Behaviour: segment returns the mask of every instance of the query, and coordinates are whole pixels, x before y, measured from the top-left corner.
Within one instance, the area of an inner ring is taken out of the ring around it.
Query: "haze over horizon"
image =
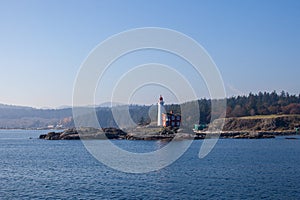
[[[12,105],[28,106],[40,108],[46,107],[55,108],[65,105],[72,106],[72,96],[74,83],[81,65],[91,51],[101,42],[111,36],[130,29],[145,27],[159,27],[176,30],[192,38],[203,46],[216,64],[223,79],[227,96],[234,96],[263,91],[271,92],[275,90],[279,92],[283,90],[291,94],[299,94],[300,83],[298,79],[300,68],[300,5],[300,1],[236,1],[152,1],[147,3],[140,1],[38,1],[34,0],[26,1],[13,1],[0,1],[0,23],[2,27],[0,35],[0,50],[2,54],[0,62],[0,71],[1,89],[0,103]],[[196,85],[200,85],[196,92],[198,98],[210,97],[203,81],[196,78],[192,71],[185,70],[188,64],[169,54],[155,51],[136,52],[118,60],[109,71],[109,76],[104,80],[107,85],[111,84],[111,80],[118,80],[130,67],[151,62],[163,63],[173,66],[191,80]],[[149,85],[135,91],[130,99],[119,99],[125,103],[152,104],[156,103],[159,95],[163,94],[169,103],[178,103],[177,96],[166,88]],[[97,91],[95,96],[96,104],[107,102],[112,98],[108,96],[101,96],[103,91]],[[97,102],[101,98],[103,102]]]

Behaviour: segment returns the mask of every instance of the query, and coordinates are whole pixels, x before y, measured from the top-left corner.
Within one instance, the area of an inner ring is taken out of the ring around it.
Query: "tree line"
[[[211,106],[214,102],[218,106],[218,102],[222,102],[226,101],[226,117],[237,117],[259,115],[284,114],[300,114],[300,95],[291,95],[288,93],[283,91],[279,93],[275,91],[271,92],[260,92],[256,94],[250,93],[247,95],[242,95],[230,97],[225,99],[213,100],[203,98],[196,101],[187,102],[182,104],[173,104],[165,105],[166,112],[172,111],[180,114],[183,109],[188,116],[184,119],[188,125],[195,123],[206,124],[210,122],[213,115],[214,116],[225,116],[225,113],[218,112],[218,110],[212,115]],[[37,128],[57,123],[62,124],[66,127],[70,127],[74,126],[73,120],[67,120],[65,123],[65,119],[72,119],[72,108],[60,109],[50,109],[46,110],[42,109],[36,109],[28,107],[20,107],[1,105],[0,108],[0,127],[16,128]],[[132,120],[134,123],[142,125],[148,124],[151,122],[155,122],[157,118],[157,105],[148,106],[144,105],[129,105],[129,113]],[[118,123],[110,107],[98,107],[96,110],[97,116],[101,127],[117,127]],[[128,117],[122,117],[118,112],[123,114],[125,111],[121,105],[117,110],[118,121],[125,124],[127,123]],[[90,121],[89,116],[85,116],[83,120]]]
[[[181,109],[184,108],[186,113],[189,113],[189,118],[187,123],[190,124],[195,123],[206,124],[210,122],[212,115],[211,110],[212,100],[216,105],[222,101],[226,101],[226,113],[226,117],[238,117],[260,115],[285,114],[300,114],[300,95],[291,95],[283,90],[279,95],[276,91],[271,92],[260,92],[257,94],[250,93],[247,95],[242,95],[230,97],[225,99],[213,100],[203,98],[196,101],[187,102],[182,104],[173,104],[165,105],[166,112],[172,111],[175,113],[181,113]],[[130,106],[129,108],[130,114],[134,122],[138,124],[146,124],[153,120],[157,119],[157,106],[141,106],[137,105],[135,106]],[[109,110],[104,111],[103,109],[98,109],[98,117],[99,121],[106,125],[116,125],[111,114]],[[217,116],[225,116],[223,113],[213,113]],[[198,103],[198,112],[195,111],[195,103]]]
[[[288,93],[283,91],[279,94],[276,93],[276,91],[270,92],[272,93],[264,92],[265,93],[259,92],[258,94],[254,94],[250,93],[250,94],[246,96],[242,96],[232,97],[227,99],[227,117],[236,117],[247,116],[260,115],[283,114],[300,114],[300,95],[291,95]]]

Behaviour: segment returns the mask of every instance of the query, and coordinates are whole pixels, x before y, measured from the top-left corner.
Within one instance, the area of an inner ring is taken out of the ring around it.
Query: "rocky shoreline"
[[[233,118],[225,118],[223,129],[222,133],[215,133],[207,129],[194,131],[189,128],[168,128],[158,127],[154,125],[139,126],[131,129],[126,129],[122,130],[114,127],[98,129],[96,128],[81,128],[77,129],[73,128],[58,132],[51,132],[40,136],[40,139],[53,140],[67,140],[90,139],[112,139],[135,140],[182,140],[184,139],[199,140],[207,138],[213,138],[218,137],[224,139],[230,138],[231,139],[256,139],[273,138],[277,136],[284,136],[295,135],[299,132],[300,122],[300,115],[262,115],[258,116],[252,116]],[[217,119],[209,125],[213,131],[215,126],[216,128],[221,126],[224,121],[224,119]]]
[[[223,131],[218,134],[212,132],[204,131],[199,131],[196,133],[187,133],[183,130],[178,130],[178,133],[171,130],[159,128],[154,128],[150,129],[142,128],[137,129],[126,132],[120,129],[114,128],[104,128],[100,129],[92,128],[81,128],[78,130],[73,128],[58,132],[50,132],[46,134],[40,135],[39,139],[52,140],[68,140],[91,139],[108,139],[131,140],[167,140],[167,141],[175,139],[176,140],[185,140],[183,139],[199,140],[216,136],[218,136],[223,139],[262,139],[275,138],[275,136],[283,136],[294,135],[297,133],[293,130],[277,131]]]

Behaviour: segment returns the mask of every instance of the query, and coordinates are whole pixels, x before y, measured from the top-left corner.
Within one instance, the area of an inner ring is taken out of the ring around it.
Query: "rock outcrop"
[[[82,128],[78,129],[72,128],[71,129],[67,129],[61,132],[50,132],[46,134],[40,135],[39,139],[54,140],[69,140],[88,139],[125,139],[127,133],[119,129],[115,128],[105,128],[101,129],[91,128]]]
[[[40,136],[40,139],[55,140],[66,140],[89,139],[115,139],[138,140],[167,140],[167,141],[175,139],[203,139],[217,136],[221,138],[246,139],[250,139],[273,138],[278,135],[291,135],[296,134],[295,128],[300,127],[300,115],[281,115],[279,116],[274,115],[270,116],[255,116],[235,118],[226,118],[222,133],[218,133],[207,130],[191,132],[191,129],[173,129],[169,127],[165,128],[150,125],[146,126],[140,126],[133,129],[125,129],[124,131],[120,129],[111,127],[99,129],[95,128],[84,128],[76,129],[74,128],[65,130],[61,132],[50,132],[47,134]],[[214,127],[220,127],[221,120],[216,120],[209,126]]]

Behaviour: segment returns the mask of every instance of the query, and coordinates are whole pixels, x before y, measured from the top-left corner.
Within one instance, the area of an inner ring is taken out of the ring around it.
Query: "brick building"
[[[181,115],[177,114],[173,114],[172,110],[170,113],[162,113],[162,117],[163,127],[170,127],[168,126],[175,127],[180,127],[181,121]]]

